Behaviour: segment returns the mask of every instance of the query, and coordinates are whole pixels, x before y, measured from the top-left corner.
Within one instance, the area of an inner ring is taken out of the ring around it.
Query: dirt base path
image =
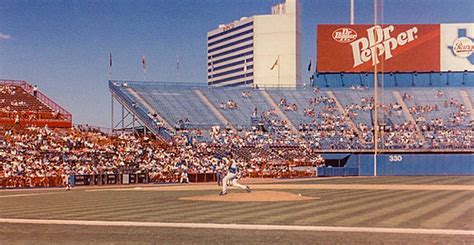
[[[281,191],[256,191],[258,192],[244,193],[239,192],[233,193],[229,193],[223,196],[215,195],[207,195],[199,196],[183,197],[179,199],[181,200],[204,201],[230,202],[267,202],[290,201],[296,201],[315,200],[320,198],[318,197],[309,197]]]
[[[381,184],[377,185],[373,184],[277,184],[279,185],[271,184],[256,184],[250,186],[254,190],[287,190],[318,189],[350,190],[428,190],[441,190],[464,191],[474,191],[474,186],[466,185],[414,185],[400,184],[396,185],[392,184]],[[185,185],[155,186],[149,187],[121,188],[105,189],[107,188],[99,189],[92,189],[86,191],[127,191],[125,190],[134,191],[138,190],[145,191],[183,191],[216,190],[220,190],[220,187],[214,184],[187,184]]]

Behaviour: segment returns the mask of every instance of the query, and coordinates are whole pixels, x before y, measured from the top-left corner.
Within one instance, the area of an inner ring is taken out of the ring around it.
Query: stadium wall
[[[414,153],[406,154],[381,154],[377,156],[377,176],[405,176],[428,175],[474,175],[474,153],[444,154]],[[360,176],[374,176],[374,169],[373,162],[374,156],[371,154],[352,154],[344,167],[351,168],[358,167]]]

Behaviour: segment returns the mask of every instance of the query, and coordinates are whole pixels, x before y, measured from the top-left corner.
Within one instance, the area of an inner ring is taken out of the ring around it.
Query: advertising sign
[[[385,25],[317,25],[317,72],[369,72],[374,70],[374,66],[385,71],[398,71],[402,72],[425,71],[440,71],[440,24],[388,24]]]
[[[474,71],[474,24],[470,23],[464,24],[441,24],[441,71]]]

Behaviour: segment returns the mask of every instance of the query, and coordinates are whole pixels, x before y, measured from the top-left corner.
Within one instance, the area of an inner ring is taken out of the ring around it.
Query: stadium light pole
[[[374,172],[374,176],[377,176],[377,163],[378,143],[378,96],[377,92],[378,86],[377,63],[374,66],[374,160],[373,164]],[[377,24],[377,1],[379,0],[374,0],[374,26],[378,25]]]
[[[350,0],[350,24],[353,25],[354,25],[354,0]]]

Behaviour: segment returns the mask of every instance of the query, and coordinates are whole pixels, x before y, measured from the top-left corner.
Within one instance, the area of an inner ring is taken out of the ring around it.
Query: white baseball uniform
[[[233,159],[229,161],[231,161],[231,165],[229,166],[227,175],[224,178],[222,182],[223,186],[222,193],[226,193],[227,191],[227,185],[228,181],[231,181],[232,185],[248,191],[251,190],[246,186],[242,185],[237,182],[237,178],[236,177],[238,169],[237,168],[237,162]],[[225,157],[224,160],[224,161],[228,162],[229,160],[228,161]]]

